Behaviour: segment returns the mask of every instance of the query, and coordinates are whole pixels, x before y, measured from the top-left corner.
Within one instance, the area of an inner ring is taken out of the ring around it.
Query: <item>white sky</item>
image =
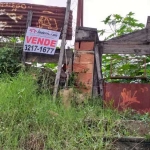
[[[150,0],[84,0],[84,26],[87,27],[91,27],[95,28],[102,29],[105,27],[101,21],[105,19],[108,15],[117,13],[124,16],[131,11],[135,13],[135,18],[141,22],[145,24],[146,24],[148,14],[149,16],[150,14]],[[67,0],[0,0],[0,2],[14,2],[33,3],[38,4],[59,6],[65,7],[66,5]],[[77,0],[72,0],[72,3],[71,8],[74,12],[74,23],[76,20],[75,16],[76,12],[77,4]]]

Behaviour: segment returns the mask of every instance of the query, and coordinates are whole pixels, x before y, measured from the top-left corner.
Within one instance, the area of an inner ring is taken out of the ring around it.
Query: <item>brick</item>
[[[93,74],[91,73],[79,73],[76,80],[77,87],[82,93],[91,94],[92,90],[93,80]]]
[[[94,42],[84,42],[80,41],[82,42],[76,42],[75,45],[75,50],[84,51],[93,51],[94,47]]]
[[[74,63],[73,66],[73,70],[74,72],[85,73],[93,73],[93,64],[78,64]]]
[[[77,83],[82,83],[86,85],[87,86],[88,85],[92,85],[93,81],[93,74],[91,73],[79,73],[77,77]]]
[[[83,64],[84,63],[88,64],[89,63],[93,64],[94,62],[94,54],[85,54],[87,53],[83,54],[79,53],[75,55],[74,59],[74,63],[79,63]]]

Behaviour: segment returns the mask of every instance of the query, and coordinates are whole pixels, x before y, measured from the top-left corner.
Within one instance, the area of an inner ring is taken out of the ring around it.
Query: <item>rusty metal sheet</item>
[[[142,83],[143,84],[137,83],[105,83],[104,86],[105,93],[104,97],[106,104],[114,103],[112,105],[120,110],[130,108],[140,112],[150,112],[150,84],[146,84]]]
[[[26,30],[26,24],[28,11],[32,10],[33,14],[31,26],[36,27],[52,30],[58,31],[62,31],[62,30],[64,24],[65,12],[66,8],[64,7],[60,7],[48,6],[31,4],[23,3],[17,3],[5,2],[1,2],[0,5],[0,36],[23,36]],[[70,11],[67,34],[67,40],[71,40],[72,38],[72,11]]]

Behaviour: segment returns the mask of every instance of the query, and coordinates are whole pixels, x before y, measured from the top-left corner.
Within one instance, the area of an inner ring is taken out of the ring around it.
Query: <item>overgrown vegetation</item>
[[[100,37],[102,35],[106,36],[104,40],[108,40],[112,38],[116,37],[136,31],[144,28],[146,26],[142,23],[138,23],[140,22],[134,18],[134,13],[132,12],[130,12],[124,17],[119,14],[112,14],[108,16],[102,21],[105,25],[109,26],[109,30],[105,29],[99,30]],[[109,35],[106,35],[107,34]]]
[[[0,49],[0,76],[4,74],[5,73],[12,75],[16,74],[21,68],[21,52],[22,54],[21,48],[19,49],[20,48],[10,47],[12,48],[6,46],[1,48]]]
[[[14,150],[56,150],[63,149],[67,150],[78,149],[84,149],[86,150],[93,149],[97,150],[102,149],[112,149],[112,145],[113,141],[109,140],[105,142],[103,141],[104,137],[110,137],[114,136],[117,137],[133,135],[137,135],[137,133],[132,132],[129,133],[127,129],[123,125],[118,123],[121,119],[125,119],[130,117],[127,112],[123,113],[110,109],[111,108],[104,109],[102,105],[102,101],[99,99],[86,100],[86,103],[78,106],[73,105],[70,109],[66,109],[61,103],[61,98],[58,98],[56,102],[53,101],[51,96],[47,93],[37,94],[37,84],[35,78],[33,78],[33,71],[31,72],[20,72],[16,77],[11,77],[7,75],[3,76],[0,80],[0,122],[0,149],[5,150],[9,149]],[[149,116],[146,117],[145,121],[149,121]]]
[[[127,110],[120,112],[113,108],[112,109],[112,104],[106,107],[100,98],[91,99],[85,98],[85,101],[79,105],[76,105],[74,97],[70,97],[71,105],[68,109],[62,104],[62,97],[58,97],[56,101],[54,102],[51,95],[53,89],[52,85],[54,80],[51,77],[55,74],[45,70],[44,71],[31,68],[31,70],[22,70],[21,63],[21,49],[17,49],[13,48],[16,41],[16,39],[11,39],[13,45],[11,48],[7,45],[0,49],[0,121],[0,150],[63,150],[61,149],[70,150],[113,150],[113,142],[112,137],[133,136],[143,136],[148,139],[150,133],[148,131],[142,135],[135,130],[131,130],[131,128],[126,126],[123,121],[128,120],[135,120],[142,121],[149,125],[150,119],[150,115],[147,113],[143,115],[137,113],[132,110]],[[72,75],[69,81],[69,85],[74,85],[75,74]],[[56,64],[46,64],[45,67],[55,69]],[[123,26],[121,30],[130,32],[131,30],[127,24],[127,29]],[[116,36],[116,34],[120,35],[119,31],[115,30],[115,34],[108,37]],[[121,16],[115,15],[116,19],[122,20]],[[105,23],[109,23],[111,15],[105,21]],[[128,24],[136,21],[132,18],[128,23]],[[126,64],[122,66],[123,69],[129,66]],[[78,94],[76,90],[75,94],[77,99]],[[105,68],[107,72],[109,68]],[[109,62],[106,66],[110,65]],[[134,14],[128,14],[132,16]],[[116,57],[122,57],[121,55]],[[108,60],[108,57],[104,58]]]
[[[150,64],[149,65],[150,59],[150,57],[145,55],[141,56],[136,55],[132,54],[133,55],[127,54],[106,54],[102,56],[103,67],[102,69],[104,74],[103,74],[106,79],[107,82],[129,82],[127,83],[134,82],[149,82],[150,74],[149,70]],[[102,22],[106,25],[106,29],[99,30],[99,34],[100,36],[104,36],[106,41],[110,39],[124,35],[135,31],[143,29],[145,26],[137,20],[134,18],[134,14],[133,12],[129,12],[125,17],[118,14],[113,14],[106,17]],[[140,78],[147,77],[147,79],[137,79],[139,80],[131,79],[122,79],[125,78],[126,77],[132,77],[130,78],[138,77]],[[121,77],[123,78],[120,80],[111,80],[110,77],[118,77],[118,75],[120,79]]]

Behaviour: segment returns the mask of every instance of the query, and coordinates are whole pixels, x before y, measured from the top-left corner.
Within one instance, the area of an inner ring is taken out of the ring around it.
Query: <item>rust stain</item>
[[[143,88],[147,91],[148,91],[148,88],[146,87]]]
[[[104,86],[104,97],[106,105],[108,103],[112,100],[115,102],[113,103],[114,107],[120,110],[129,108],[133,109],[142,113],[149,112],[150,112],[150,91],[149,93],[150,88],[150,84],[146,84],[136,83],[137,84],[131,83],[105,83]]]
[[[43,13],[55,14],[53,12],[49,11],[43,11]]]
[[[105,96],[106,98],[110,98],[110,92],[107,92],[106,90]]]
[[[144,88],[141,88],[141,90],[144,94]]]
[[[44,16],[40,16],[39,20],[38,21],[37,27],[42,28],[46,28],[50,30],[53,29],[54,30],[58,30],[58,27],[56,19]],[[52,23],[51,22],[55,23],[54,24],[54,27],[52,27]]]
[[[148,89],[147,87],[142,87],[144,88],[141,88],[142,93],[144,93],[146,91],[147,93]]]
[[[122,99],[123,100],[120,104],[120,107],[121,105],[124,109],[125,108],[129,105],[133,103],[139,103],[141,102],[137,100],[137,96],[136,98],[135,96],[137,92],[137,91],[134,92],[132,96],[131,91],[132,90],[127,90],[125,87],[121,93]]]
[[[1,8],[6,7],[13,9],[11,10],[14,11],[15,11],[20,8],[22,9],[26,9],[27,8],[26,4],[18,3],[12,3],[6,2],[2,2],[1,4],[0,2],[0,7],[3,7]],[[33,8],[31,6],[29,7],[28,5],[28,8]]]
[[[7,22],[4,22],[0,21],[0,31],[5,29],[5,27],[7,27],[11,28],[12,26],[7,25]]]
[[[21,20],[23,16],[21,15],[16,15],[16,13],[8,13],[4,10],[6,9],[2,9],[1,11],[0,9],[0,15],[5,15],[9,17],[9,18],[13,20],[17,23],[19,18],[20,21]]]
[[[25,34],[26,28],[27,17],[28,11],[32,11],[33,12],[32,23],[31,21],[31,26],[36,27],[53,30],[57,31],[61,31],[61,28],[62,30],[64,24],[65,12],[66,8],[64,7],[58,7],[50,6],[38,5],[25,3],[18,3],[4,2],[0,2],[0,23],[1,21],[0,30],[1,30],[0,35],[3,36],[22,36]],[[67,36],[67,40],[71,40],[72,38],[72,11],[70,11],[69,19],[68,23]]]

